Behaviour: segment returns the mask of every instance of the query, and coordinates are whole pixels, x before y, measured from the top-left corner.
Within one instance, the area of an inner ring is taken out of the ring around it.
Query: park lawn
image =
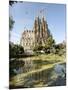
[[[65,61],[65,55],[61,55],[61,56],[57,54],[51,54],[53,53],[49,54],[41,54],[30,57],[22,58],[23,60],[27,60],[25,59],[28,58],[29,61],[30,59],[33,60],[39,60],[46,61],[44,60],[51,61],[61,61],[61,62]]]

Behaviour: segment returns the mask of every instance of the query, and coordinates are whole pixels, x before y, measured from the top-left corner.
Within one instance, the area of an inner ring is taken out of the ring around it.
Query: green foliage
[[[23,54],[24,52],[24,48],[23,47],[19,45],[15,45],[10,43],[9,46],[9,57],[11,58],[16,57],[16,58]]]
[[[46,52],[44,53],[51,53],[49,52],[55,53],[55,47],[54,49],[55,44],[55,40],[53,39],[51,35],[50,35],[46,41],[45,46],[39,45],[34,47],[34,51],[38,51],[42,50]]]
[[[48,37],[50,37],[51,33],[48,27],[47,26],[48,30],[47,28]]]
[[[55,45],[55,48],[56,52],[54,53],[61,55],[65,54],[66,52],[66,45],[62,43]]]
[[[13,19],[11,18],[13,17],[9,17],[9,30],[12,30],[14,23],[15,23]]]
[[[9,3],[10,7],[11,6],[15,3],[17,3],[17,1],[12,1],[10,0]]]
[[[45,44],[45,48],[49,48],[53,46],[54,46],[55,42],[53,38],[52,37],[51,35],[47,40]]]
[[[43,46],[41,45],[36,46],[34,47],[34,51],[39,51],[43,49]]]
[[[45,44],[45,45],[44,49],[46,53],[55,52],[54,46],[55,44],[55,40],[51,37],[53,36],[49,36]]]
[[[39,45],[35,47],[34,46],[34,51],[37,51],[35,52],[40,51],[42,50],[46,52],[44,53],[50,54],[48,53],[52,53],[60,55],[60,56],[66,53],[66,47],[65,43],[63,43],[55,44],[55,40],[51,37],[53,36],[51,34],[46,41],[45,46]]]
[[[11,31],[15,22],[11,16],[9,16],[9,30]],[[10,6],[12,7],[13,4],[18,2],[16,1],[12,1],[10,0],[9,3]]]
[[[16,3],[23,3],[23,1],[14,1],[10,0],[9,3],[10,6],[12,6]]]

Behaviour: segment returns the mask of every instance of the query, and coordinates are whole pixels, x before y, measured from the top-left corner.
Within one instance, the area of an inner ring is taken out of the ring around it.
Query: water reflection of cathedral
[[[21,41],[20,39],[20,43],[24,48],[25,49],[33,49],[34,46],[40,45],[44,46],[47,39],[49,35],[48,25],[44,17],[40,18],[39,17],[39,16],[35,18],[34,22],[34,26],[33,30],[26,30],[28,29],[24,30],[24,32],[22,34]]]

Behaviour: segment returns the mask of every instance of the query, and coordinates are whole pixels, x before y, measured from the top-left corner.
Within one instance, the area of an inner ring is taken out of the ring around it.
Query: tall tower
[[[48,38],[48,28],[47,23],[44,18],[43,16],[42,18],[42,35],[44,43],[45,43],[47,38]]]
[[[36,17],[35,20],[34,24],[34,28],[35,40],[35,45],[38,45],[39,41],[38,43],[39,31],[39,17]]]
[[[35,44],[36,46],[39,45],[43,45],[44,47],[47,37],[48,39],[48,26],[46,21],[45,20],[44,15],[41,15],[44,13],[41,13],[45,11],[44,10],[43,8],[41,11],[40,9],[41,16],[39,16],[35,18],[34,27],[35,40]]]

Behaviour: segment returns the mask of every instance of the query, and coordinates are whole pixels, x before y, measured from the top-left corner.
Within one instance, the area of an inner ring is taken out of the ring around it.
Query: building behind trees
[[[20,42],[21,46],[23,46],[25,50],[28,49],[34,49],[32,48],[36,47],[40,45],[41,46],[45,46],[45,44],[47,40],[50,35],[50,31],[49,31],[47,22],[44,17],[44,15],[41,19],[39,16],[35,18],[34,23],[33,30],[27,30],[29,29],[24,30],[24,32],[22,34]]]

